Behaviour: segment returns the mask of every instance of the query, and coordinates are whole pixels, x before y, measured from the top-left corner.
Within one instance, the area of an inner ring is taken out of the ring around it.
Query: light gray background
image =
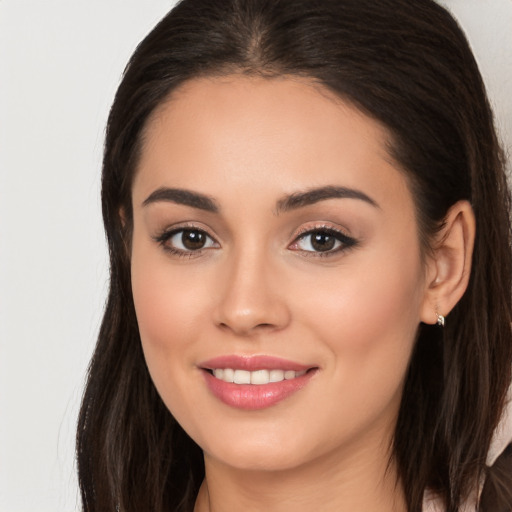
[[[124,65],[138,42],[175,2],[158,0],[0,0],[0,512],[64,512],[79,510],[74,458],[74,430],[86,367],[95,342],[107,288],[107,261],[100,216],[99,189],[101,154],[106,116]],[[506,146],[512,149],[512,0],[445,0],[465,29],[477,55],[496,112],[498,125]]]

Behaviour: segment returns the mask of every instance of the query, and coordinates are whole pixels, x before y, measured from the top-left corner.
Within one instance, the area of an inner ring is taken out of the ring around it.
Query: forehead
[[[146,125],[140,163],[134,185],[134,196],[148,194],[157,186],[191,187],[219,197],[230,188],[249,192],[276,187],[276,193],[289,193],[297,189],[335,184],[350,187],[385,188],[388,195],[404,194],[404,177],[387,152],[389,134],[383,126],[323,87],[305,79],[291,78],[258,78],[235,75],[223,77],[195,79],[187,82],[173,92],[169,99],[157,108]]]

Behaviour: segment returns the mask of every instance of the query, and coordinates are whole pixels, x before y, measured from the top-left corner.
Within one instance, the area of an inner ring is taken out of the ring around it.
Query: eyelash
[[[193,226],[181,226],[181,227],[169,230],[165,230],[154,238],[155,241],[161,245],[164,250],[174,256],[181,257],[190,258],[199,256],[207,248],[203,247],[196,250],[187,250],[179,249],[169,244],[169,242],[174,236],[179,234],[188,231],[192,233],[198,233],[204,236],[213,243],[218,245],[218,242],[204,230]]]
[[[309,237],[316,234],[320,234],[334,238],[335,242],[339,242],[339,246],[337,248],[325,251],[314,251],[304,250],[299,248],[294,250],[300,251],[310,257],[323,257],[323,258],[337,255],[338,253],[346,251],[355,247],[358,245],[358,241],[342,232],[329,226],[321,225],[323,226],[317,226],[303,231],[298,234],[291,246],[295,245]]]
[[[348,250],[358,245],[358,241],[339,230],[326,226],[322,225],[302,231],[296,237],[289,247],[290,248],[309,237],[315,234],[320,234],[325,236],[334,238],[335,243],[339,243],[337,248],[324,251],[306,250],[298,248],[292,249],[300,252],[310,257],[329,257]],[[186,231],[193,233],[198,233],[206,237],[211,242],[207,242],[218,246],[218,242],[204,230],[193,226],[182,226],[182,227],[166,230],[154,237],[155,241],[162,246],[165,251],[177,257],[186,257],[190,258],[199,256],[206,250],[213,247],[213,245],[196,249],[183,250],[170,245],[169,241],[175,236]]]

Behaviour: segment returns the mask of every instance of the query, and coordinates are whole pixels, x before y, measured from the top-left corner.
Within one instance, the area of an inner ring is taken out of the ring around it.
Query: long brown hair
[[[512,369],[511,299],[512,279],[510,200],[504,170],[504,159],[495,132],[491,111],[479,70],[461,29],[444,8],[428,0],[182,0],[138,46],[125,71],[109,116],[103,164],[102,201],[105,228],[109,246],[111,275],[109,296],[95,352],[91,362],[78,425],[77,448],[80,485],[84,511],[191,511],[204,473],[201,450],[184,432],[158,397],[145,365],[135,316],[130,282],[131,186],[143,140],[143,131],[149,115],[180,84],[195,77],[233,73],[254,74],[266,77],[287,75],[307,77],[328,88],[388,128],[392,141],[389,150],[408,178],[415,201],[424,250],[452,204],[461,199],[470,200],[476,216],[477,231],[470,283],[464,296],[451,313],[445,330],[421,324],[407,376],[394,439],[393,453],[410,512],[420,511],[424,492],[428,487],[440,496],[449,512],[457,511],[465,496],[487,472],[485,461],[490,441],[503,409]],[[507,497],[496,493],[502,507]],[[505,487],[512,483],[505,475]]]

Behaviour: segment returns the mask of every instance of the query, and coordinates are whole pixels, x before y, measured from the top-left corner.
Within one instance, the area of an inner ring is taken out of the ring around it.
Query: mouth
[[[215,397],[225,404],[236,409],[249,410],[256,410],[268,408],[290,397],[306,386],[319,369],[319,366],[308,366],[282,359],[268,356],[254,356],[250,357],[232,356],[224,356],[202,363],[199,367],[202,371],[208,389]]]

